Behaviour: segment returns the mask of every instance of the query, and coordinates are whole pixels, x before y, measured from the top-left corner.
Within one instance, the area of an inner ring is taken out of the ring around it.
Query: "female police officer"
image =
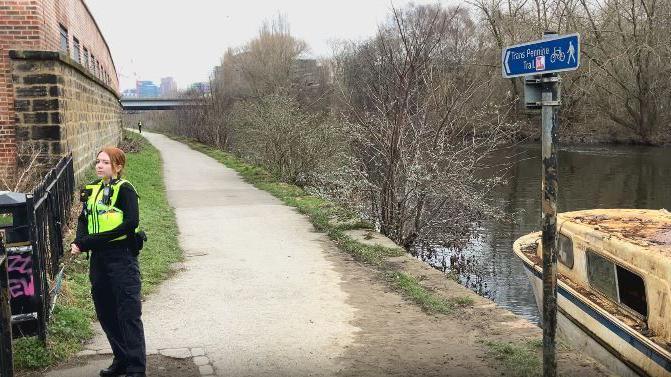
[[[98,153],[96,161],[96,173],[100,179],[88,184],[82,192],[83,210],[79,217],[76,237],[72,245],[72,254],[76,255],[83,251],[91,251],[90,272],[93,299],[97,316],[111,346],[114,356],[113,365],[100,371],[100,376],[145,376],[145,367],[146,363],[144,334],[141,316],[140,288],[141,284],[135,239],[135,232],[139,223],[138,197],[133,186],[121,178],[125,162],[125,155],[121,149],[114,147],[105,147]]]

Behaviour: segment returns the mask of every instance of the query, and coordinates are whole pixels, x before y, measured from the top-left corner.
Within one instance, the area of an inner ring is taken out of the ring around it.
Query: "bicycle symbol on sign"
[[[554,51],[550,58],[551,63],[553,63],[558,60],[559,61],[563,62],[565,59],[565,55],[562,50],[561,47],[554,47]]]

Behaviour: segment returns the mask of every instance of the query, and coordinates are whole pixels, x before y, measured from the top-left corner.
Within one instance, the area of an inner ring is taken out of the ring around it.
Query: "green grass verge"
[[[126,154],[127,160],[126,179],[133,183],[140,195],[141,228],[147,232],[148,240],[139,256],[142,274],[142,293],[145,295],[155,290],[158,284],[171,275],[170,265],[182,259],[182,252],[178,245],[178,231],[174,212],[168,203],[162,175],[162,165],[159,152],[143,138],[134,134],[128,134],[127,137],[140,147],[139,152]],[[58,299],[49,327],[48,343],[46,348],[35,338],[19,338],[14,343],[14,360],[16,369],[43,369],[67,358],[82,349],[83,343],[93,335],[91,323],[95,318],[93,305],[90,294],[90,285],[88,277],[88,261],[81,256],[67,265],[62,293]],[[70,239],[66,239],[66,253],[69,252]],[[91,170],[90,179],[95,178]]]
[[[344,231],[354,229],[373,229],[372,224],[362,220],[353,212],[332,203],[324,199],[307,194],[301,187],[281,182],[261,167],[248,164],[231,154],[218,149],[190,139],[167,134],[171,138],[187,145],[193,149],[211,157],[239,173],[245,181],[260,189],[268,192],[290,206],[294,207],[309,218],[317,230],[324,232],[343,250],[352,255],[358,260],[378,268],[387,277],[387,281],[409,299],[415,302],[427,312],[449,314],[457,307],[473,306],[473,299],[466,297],[447,300],[437,297],[426,289],[414,278],[406,274],[389,270],[383,262],[386,258],[403,255],[405,251],[401,248],[390,248],[379,246],[373,246],[362,243],[348,236]]]
[[[475,303],[472,298],[466,296],[460,297],[456,297],[447,299],[436,296],[422,286],[416,278],[405,273],[399,272],[387,272],[386,277],[392,286],[400,290],[428,313],[435,313],[450,314],[456,309],[460,307],[466,307],[471,306]]]
[[[542,345],[542,340],[533,340],[526,342],[520,342],[516,343],[495,341],[488,341],[484,343],[488,348],[488,355],[501,362],[503,366],[511,375],[523,377],[534,377],[541,376],[543,371],[541,355]]]

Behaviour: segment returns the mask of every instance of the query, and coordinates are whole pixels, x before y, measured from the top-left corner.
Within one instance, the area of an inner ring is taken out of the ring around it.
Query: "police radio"
[[[90,188],[85,188],[80,191],[80,200],[82,203],[86,203],[92,193],[92,189]]]

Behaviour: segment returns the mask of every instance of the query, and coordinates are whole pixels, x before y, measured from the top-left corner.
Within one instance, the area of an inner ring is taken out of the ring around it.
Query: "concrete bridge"
[[[205,100],[201,98],[190,99],[182,98],[130,98],[122,97],[120,101],[123,108],[126,111],[155,110],[173,110],[181,107],[200,106]]]

